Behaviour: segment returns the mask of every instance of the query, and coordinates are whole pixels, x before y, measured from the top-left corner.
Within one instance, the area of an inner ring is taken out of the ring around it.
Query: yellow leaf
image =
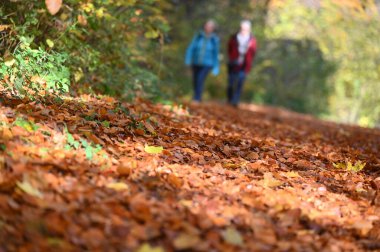
[[[156,31],[154,30],[150,30],[146,32],[145,32],[144,36],[148,39],[154,39],[158,37],[159,35],[160,34]]]
[[[272,173],[271,172],[268,172],[264,173],[264,179],[259,182],[262,185],[266,187],[270,187],[270,188],[279,186],[283,184],[282,182],[274,178]]]
[[[43,196],[41,192],[37,189],[32,186],[28,181],[24,181],[22,182],[17,182],[17,186],[26,193],[32,196],[39,197],[39,198],[43,198]]]
[[[222,235],[226,243],[237,246],[241,246],[245,243],[243,243],[243,239],[241,235],[235,228],[231,227],[228,227],[224,232],[223,230]]]
[[[8,56],[4,58],[4,64],[8,67],[12,66],[16,61],[13,57],[14,56]]]
[[[146,152],[150,154],[159,154],[165,149],[161,146],[153,146],[145,145],[144,149],[145,151]]]
[[[52,48],[54,47],[54,42],[50,39],[46,39],[46,42],[49,47]]]
[[[291,172],[286,172],[285,175],[286,177],[291,178],[296,178],[301,176],[297,173],[299,172],[293,171],[289,171]]]
[[[106,187],[109,188],[116,190],[116,191],[127,190],[129,189],[129,186],[127,184],[120,182],[113,182],[108,184],[107,183]]]
[[[173,244],[176,250],[185,250],[193,248],[201,241],[198,235],[182,233],[175,239]]]
[[[51,15],[55,15],[60,9],[62,5],[62,0],[45,0],[45,2],[47,9]]]
[[[149,244],[148,243],[144,243],[144,244],[140,246],[140,248],[136,251],[139,252],[165,252],[163,251],[165,250],[160,247],[153,247]]]
[[[10,25],[0,25],[0,32],[5,30],[11,27]]]

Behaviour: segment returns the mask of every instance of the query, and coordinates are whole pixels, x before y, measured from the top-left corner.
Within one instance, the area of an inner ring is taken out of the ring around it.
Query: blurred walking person
[[[232,35],[228,43],[228,86],[227,91],[228,103],[232,105],[237,107],[239,103],[245,79],[248,73],[250,72],[252,65],[256,52],[257,47],[257,43],[255,38],[251,32],[251,22],[247,20],[243,20],[240,24],[240,30],[237,34]]]
[[[187,49],[185,61],[186,65],[191,66],[193,74],[193,83],[194,93],[193,100],[196,102],[200,102],[202,99],[202,94],[206,78],[211,70],[214,75],[218,75],[219,71],[219,60],[218,58],[219,54],[220,42],[219,38],[215,33],[216,24],[213,20],[209,20],[204,24],[203,29],[196,34]]]

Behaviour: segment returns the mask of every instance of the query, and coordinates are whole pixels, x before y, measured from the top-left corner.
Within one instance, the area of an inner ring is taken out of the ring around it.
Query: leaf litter
[[[0,251],[76,251],[80,250],[101,251],[253,251],[364,251],[380,249],[380,131],[330,123],[280,109],[247,105],[238,110],[214,103],[187,107],[162,105],[141,101],[132,104],[122,103],[112,98],[84,95],[77,98],[64,98],[61,103],[51,102],[40,103],[15,100],[9,97],[3,97],[0,112]]]

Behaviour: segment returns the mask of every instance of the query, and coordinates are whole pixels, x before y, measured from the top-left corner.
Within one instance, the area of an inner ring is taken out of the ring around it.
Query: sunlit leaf
[[[10,67],[17,61],[12,57],[14,56],[7,56],[9,57],[5,57],[4,62],[5,66]]]
[[[145,145],[144,149],[145,151],[146,152],[150,154],[158,154],[163,153],[161,152],[165,149],[161,146],[153,146]]]
[[[106,187],[109,188],[116,190],[116,191],[127,190],[129,189],[129,186],[126,184],[122,182],[113,182],[108,184],[107,183]]]
[[[50,39],[46,39],[46,42],[49,47],[52,48],[54,47],[54,42]]]
[[[283,184],[282,182],[274,178],[272,173],[271,172],[268,172],[264,173],[264,178],[259,183],[264,186],[266,187],[270,187],[271,188],[279,186]]]
[[[222,235],[224,239],[226,242],[227,243],[232,244],[230,245],[240,246],[244,245],[243,239],[239,231],[232,227],[228,227],[227,229],[222,232]]]
[[[284,175],[289,178],[296,178],[301,176],[297,173],[299,172],[293,171],[288,171],[290,172],[286,172]]]
[[[183,250],[190,249],[194,247],[201,241],[199,237],[199,236],[192,234],[182,233],[175,239],[173,244],[176,250]]]
[[[144,36],[149,39],[153,39],[158,37],[159,35],[160,34],[156,31],[152,29],[153,30],[148,30],[150,31],[145,32]]]
[[[140,246],[140,248],[136,251],[139,252],[165,252],[165,250],[163,248],[159,247],[153,247],[149,244],[148,243],[144,243],[144,244]]]
[[[38,197],[39,198],[43,198],[43,196],[41,192],[37,189],[32,186],[28,181],[24,181],[22,182],[17,182],[17,186],[26,193],[32,196]]]

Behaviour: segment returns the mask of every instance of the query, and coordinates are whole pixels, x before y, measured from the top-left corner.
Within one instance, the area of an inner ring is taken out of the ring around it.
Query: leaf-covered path
[[[247,105],[237,109],[214,103],[191,106],[188,110],[173,106],[155,105],[141,101],[134,104],[123,104],[109,97],[96,98],[84,96],[78,98],[66,98],[60,103],[40,104],[33,102],[24,103],[1,96],[0,118],[0,251],[180,251],[359,251],[380,250],[380,131],[319,121],[313,118],[274,108]],[[359,170],[365,162],[365,168],[359,172],[349,170]]]

